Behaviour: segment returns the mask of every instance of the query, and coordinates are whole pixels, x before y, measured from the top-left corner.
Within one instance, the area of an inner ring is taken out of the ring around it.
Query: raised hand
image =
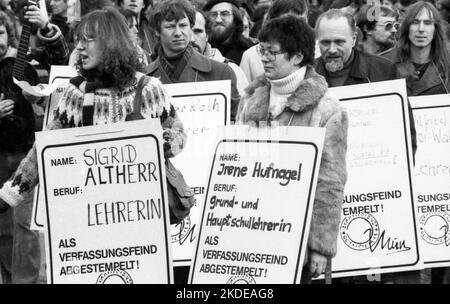
[[[4,94],[0,94],[0,119],[1,119],[12,114],[14,109],[14,101],[9,99],[4,100]]]
[[[49,22],[49,18],[47,12],[41,9],[35,5],[29,5],[25,14],[25,19],[27,19],[30,23],[35,24],[41,29],[45,28]]]

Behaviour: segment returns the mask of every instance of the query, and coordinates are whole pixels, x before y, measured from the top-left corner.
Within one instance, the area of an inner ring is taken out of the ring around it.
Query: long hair
[[[0,27],[1,25],[5,26],[8,38],[8,46],[15,47],[13,48],[17,47],[17,40],[16,38],[14,25],[10,17],[4,12],[0,10]]]
[[[450,58],[446,46],[447,42],[445,28],[442,17],[436,8],[430,3],[423,1],[419,1],[411,6],[408,10],[400,29],[400,37],[398,43],[400,62],[406,62],[411,56],[411,43],[409,39],[409,30],[413,20],[424,7],[432,17],[434,21],[435,27],[434,36],[431,45],[430,57],[439,70],[443,75],[447,82],[449,78],[450,68]]]
[[[101,10],[97,10],[83,16],[75,31],[75,37],[94,38],[100,48],[102,55],[102,63],[100,67],[90,71],[83,70],[79,61],[75,64],[81,74],[89,79],[96,77],[111,81],[113,85],[121,89],[130,84],[136,71],[143,68],[139,60],[139,56],[124,16],[122,16],[114,7],[107,7]]]

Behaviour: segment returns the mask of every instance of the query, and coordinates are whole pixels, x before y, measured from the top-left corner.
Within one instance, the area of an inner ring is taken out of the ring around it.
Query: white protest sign
[[[209,178],[193,262],[190,269],[189,283],[228,283],[232,284],[247,283],[299,283],[305,255],[319,169],[325,130],[320,128],[293,127],[265,128],[252,128],[248,126],[230,126],[221,128],[210,166]]]
[[[417,211],[417,222],[420,248],[426,268],[450,266],[450,147],[450,94],[440,95],[411,97],[410,100],[413,111],[417,136],[417,143],[418,147],[415,158],[415,200]]]
[[[225,81],[219,81],[173,84],[163,85],[172,97],[172,102],[184,126],[187,136],[187,144],[181,153],[171,160],[175,167],[181,171],[188,185],[194,189],[196,201],[196,205],[191,209],[190,214],[179,224],[171,226],[172,236],[172,251],[174,266],[186,266],[190,265],[197,234],[197,224],[200,219],[209,168],[208,161],[213,152],[216,127],[230,124],[230,99],[231,83],[229,79]]]
[[[398,80],[332,88],[331,93],[338,97],[347,110],[349,117],[347,164],[348,179],[346,184],[338,242],[337,256],[333,260],[332,268],[334,277],[403,271],[423,268],[419,255],[415,222],[412,182],[413,163],[405,80]]]
[[[46,225],[47,279],[48,283],[78,283],[82,284],[133,283],[173,283],[169,232],[169,214],[167,198],[162,135],[159,119],[112,124],[107,126],[98,126],[39,132],[36,139],[39,174],[42,191],[45,196],[47,219]]]
[[[75,68],[68,66],[51,66],[49,80],[49,84],[57,86],[56,90],[47,98],[43,126],[44,131],[47,125],[53,120],[53,112],[56,108],[64,92],[64,88],[61,86],[69,81],[73,77],[77,75]],[[43,204],[44,200],[43,194],[40,190],[39,185],[35,187],[33,205],[32,218],[30,228],[34,230],[44,231],[46,219],[45,209]]]

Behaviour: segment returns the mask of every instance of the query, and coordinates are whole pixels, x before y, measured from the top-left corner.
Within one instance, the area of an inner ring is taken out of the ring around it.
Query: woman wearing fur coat
[[[317,277],[324,272],[328,261],[337,254],[337,241],[345,183],[347,178],[346,167],[346,160],[348,117],[343,107],[339,104],[337,99],[328,94],[328,86],[325,79],[316,73],[312,65],[314,58],[314,32],[302,19],[292,16],[284,16],[272,20],[265,25],[259,35],[260,43],[257,48],[264,66],[264,74],[257,78],[246,90],[246,94],[242,99],[239,106],[237,117],[237,121],[242,124],[257,124],[262,121],[267,122],[275,121],[282,126],[300,126],[323,127],[326,131],[315,198],[308,245],[308,251],[303,271],[302,282],[308,283],[311,277]]]

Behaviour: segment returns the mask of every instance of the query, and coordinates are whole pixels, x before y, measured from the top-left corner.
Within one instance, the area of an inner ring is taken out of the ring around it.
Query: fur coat
[[[315,72],[314,67],[308,66],[305,77],[296,90],[289,98],[282,113],[273,119],[281,125],[287,126],[292,116],[291,126],[306,126],[326,128],[326,132],[320,166],[308,243],[308,248],[327,257],[334,257],[337,252],[337,242],[345,184],[347,179],[346,162],[348,117],[346,112],[336,99],[328,94],[328,87],[324,78]],[[264,75],[257,78],[246,90],[246,94],[242,99],[238,109],[237,121],[242,124],[252,124],[269,120],[269,106],[270,84]]]

